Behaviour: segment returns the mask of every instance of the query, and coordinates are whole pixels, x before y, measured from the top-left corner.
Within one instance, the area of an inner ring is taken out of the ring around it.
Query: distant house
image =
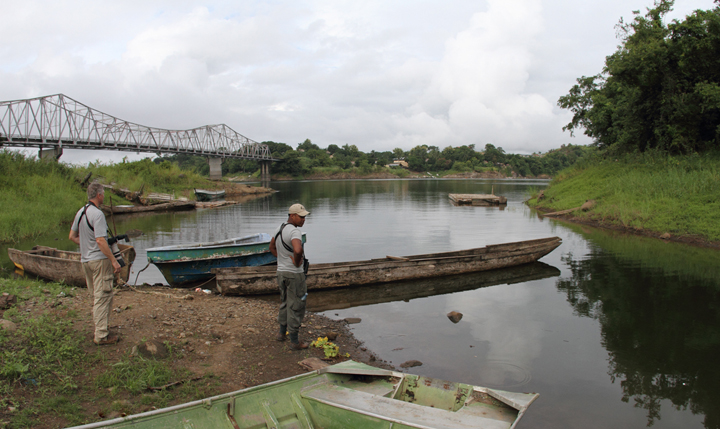
[[[402,160],[394,160],[391,164],[387,164],[386,167],[391,168],[409,168],[409,164],[406,161]]]

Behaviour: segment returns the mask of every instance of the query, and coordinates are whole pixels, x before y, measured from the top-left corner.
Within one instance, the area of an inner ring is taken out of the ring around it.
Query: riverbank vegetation
[[[55,231],[62,225],[68,226],[78,209],[84,205],[87,199],[86,193],[80,183],[92,172],[91,180],[98,180],[102,183],[136,191],[142,189],[146,192],[158,192],[189,196],[194,188],[215,187],[214,183],[192,171],[184,171],[170,162],[155,163],[148,159],[140,161],[106,165],[91,163],[87,166],[73,166],[60,163],[43,161],[33,157],[27,157],[20,152],[0,151],[0,242],[14,242],[24,238]],[[112,195],[114,204],[127,204],[127,201],[118,196]],[[105,202],[109,204],[109,197]]]
[[[544,190],[542,199],[538,200],[537,196],[528,202],[532,206],[540,207],[544,211],[554,212],[582,206],[587,200],[595,200],[595,207],[586,212],[579,210],[572,213],[575,217],[610,226],[617,226],[637,231],[700,236],[712,241],[720,241],[720,152],[675,156],[664,153],[629,154],[612,158],[600,155],[564,171],[553,180],[548,188]]]
[[[0,328],[0,427],[24,428],[37,427],[62,427],[81,424],[94,420],[90,410],[82,404],[103,403],[107,411],[123,411],[127,404],[122,399],[128,395],[140,395],[150,386],[161,386],[182,377],[165,362],[126,354],[109,359],[101,349],[89,349],[84,333],[78,331],[74,326],[80,315],[73,309],[66,308],[62,300],[71,300],[80,290],[60,284],[29,280],[0,278],[0,290],[16,297],[26,312],[13,307],[5,311],[2,318],[13,325]],[[166,406],[169,401],[180,399],[184,401],[197,399],[195,390],[182,387],[153,395],[143,395],[137,407]]]
[[[508,154],[500,147],[487,143],[482,151],[472,145],[466,145],[441,149],[437,146],[419,145],[408,151],[397,148],[392,151],[363,153],[354,145],[329,145],[323,149],[308,139],[298,145],[296,149],[287,144],[268,141],[262,143],[269,145],[273,158],[282,160],[272,165],[272,175],[274,179],[290,178],[355,177],[395,177],[422,176],[445,177],[451,175],[486,174],[490,177],[551,177],[562,169],[572,165],[588,153],[589,149],[585,146],[569,145],[543,153],[537,153],[530,155]],[[155,161],[160,163],[170,161],[184,169],[207,175],[209,171],[205,157],[178,154],[159,157]],[[248,175],[259,177],[259,166],[256,161],[241,159],[226,159],[222,166],[223,176]]]
[[[622,43],[615,53],[607,57],[603,71],[595,76],[579,78],[568,94],[560,98],[558,104],[574,113],[572,120],[565,128],[571,132],[581,129],[594,140],[597,153],[556,176],[542,198],[531,199],[528,203],[546,211],[559,211],[578,207],[588,200],[595,200],[595,207],[586,212],[574,211],[573,216],[606,224],[662,234],[695,235],[711,241],[720,241],[720,96],[720,5],[711,10],[697,10],[683,19],[664,24],[663,18],[672,8],[674,1],[659,0],[643,15],[636,11],[633,21],[626,23],[621,20],[618,28]]]

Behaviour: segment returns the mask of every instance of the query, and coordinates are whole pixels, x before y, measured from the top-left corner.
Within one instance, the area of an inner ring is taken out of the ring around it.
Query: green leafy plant
[[[318,339],[314,341],[311,345],[317,348],[322,348],[324,352],[326,358],[333,358],[338,356],[339,350],[339,346],[329,341],[327,337],[318,337]]]

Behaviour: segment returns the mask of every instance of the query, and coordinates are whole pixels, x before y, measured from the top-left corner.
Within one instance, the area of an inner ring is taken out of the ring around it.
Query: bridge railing
[[[87,106],[61,94],[37,98],[0,102],[0,145],[6,146],[81,149],[95,149],[163,153],[179,153],[234,158],[246,158],[274,161],[267,145],[256,142],[236,132],[226,125],[211,125],[185,130],[171,130],[149,127],[122,120]]]

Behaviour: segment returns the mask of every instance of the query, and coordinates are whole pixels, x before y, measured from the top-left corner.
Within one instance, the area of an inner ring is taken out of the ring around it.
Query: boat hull
[[[226,190],[214,191],[210,191],[197,189],[195,190],[196,200],[202,202],[213,201],[218,200],[224,198],[226,194]]]
[[[204,282],[208,282],[214,278],[213,269],[267,265],[276,263],[276,257],[269,252],[270,235],[264,233],[231,239],[226,241],[188,245],[169,246],[147,249],[148,261],[157,266],[169,284],[175,287],[192,287]]]
[[[8,253],[11,260],[18,269],[42,278],[79,287],[86,287],[85,277],[79,252],[64,251],[44,246],[35,246],[31,251],[25,251],[9,248]],[[127,283],[131,269],[136,254],[133,246],[117,243],[126,264],[116,278],[117,282]]]
[[[380,369],[352,361],[348,361],[305,374],[250,388],[184,404],[144,413],[76,427],[68,429],[121,428],[149,429],[154,428],[216,428],[239,429],[276,427],[341,429],[352,428],[407,428],[512,429],[539,395],[535,393],[514,393],[461,383],[444,381],[400,372]]]
[[[391,257],[362,261],[318,264],[311,265],[307,277],[308,290],[361,286],[374,284],[445,276],[484,271],[526,264],[536,261],[562,244],[559,236],[542,239],[488,246],[481,248],[450,252],[402,257]],[[245,295],[278,293],[276,281],[276,271],[274,267],[247,267],[243,268],[226,268],[213,270],[216,276],[216,286],[223,295]]]

